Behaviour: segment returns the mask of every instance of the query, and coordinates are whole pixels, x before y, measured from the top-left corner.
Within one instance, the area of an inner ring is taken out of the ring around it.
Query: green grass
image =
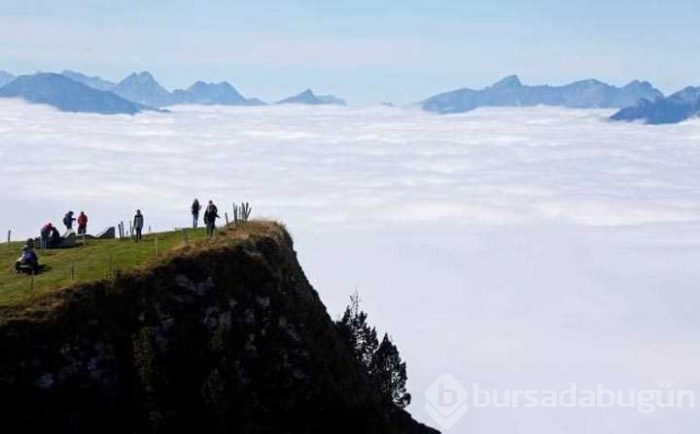
[[[42,295],[74,284],[111,278],[116,272],[126,272],[151,262],[174,248],[185,244],[182,230],[145,235],[142,242],[136,243],[131,239],[117,240],[87,240],[86,245],[67,249],[44,250],[38,249],[39,262],[45,269],[33,278],[24,274],[15,274],[14,264],[20,253],[22,242],[0,244],[0,308],[26,303]],[[195,243],[206,238],[204,229],[193,230],[188,228],[185,232],[188,243]]]

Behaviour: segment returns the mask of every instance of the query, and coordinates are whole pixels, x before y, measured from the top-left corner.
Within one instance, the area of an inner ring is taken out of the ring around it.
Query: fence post
[[[7,239],[7,240],[8,245],[11,241],[11,230],[8,230]]]

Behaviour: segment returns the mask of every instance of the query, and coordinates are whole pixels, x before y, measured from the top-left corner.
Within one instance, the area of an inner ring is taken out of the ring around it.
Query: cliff
[[[71,287],[46,295],[27,306],[0,310],[0,392],[11,403],[4,405],[4,425],[55,432],[116,432],[357,433],[430,433],[437,432],[414,421],[406,412],[382,406],[361,367],[355,363],[339,336],[316,291],[311,287],[297,261],[290,235],[276,223],[254,222],[226,231],[213,241],[182,246],[149,267],[105,281]]]

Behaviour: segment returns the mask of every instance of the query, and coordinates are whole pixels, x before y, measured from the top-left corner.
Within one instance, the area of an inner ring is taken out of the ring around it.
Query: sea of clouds
[[[2,186],[0,232],[12,229],[15,238],[36,234],[45,221],[59,222],[65,210],[87,211],[93,232],[129,218],[140,207],[154,232],[188,225],[191,199],[215,200],[223,214],[234,201],[250,200],[254,215],[280,219],[290,228],[304,269],[334,317],[339,316],[352,290],[358,290],[372,321],[391,334],[408,364],[413,415],[427,423],[432,423],[424,408],[424,392],[442,373],[450,373],[463,384],[495,389],[567,389],[572,382],[591,389],[601,382],[609,389],[651,389],[663,383],[700,392],[700,295],[700,120],[665,127],[607,122],[609,111],[548,108],[496,108],[443,117],[405,108],[279,107],[239,108],[180,106],[168,113],[110,116],[65,113],[19,101],[1,100],[0,105],[0,182]],[[646,415],[630,409],[558,409],[491,408],[470,410],[449,432],[694,433],[700,420],[697,409],[662,409]]]

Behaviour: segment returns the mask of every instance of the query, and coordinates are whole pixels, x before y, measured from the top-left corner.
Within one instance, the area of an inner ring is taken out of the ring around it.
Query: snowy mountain
[[[575,82],[564,86],[554,86],[544,85],[534,86],[524,85],[517,76],[513,75],[501,80],[493,85],[480,90],[476,90],[465,88],[436,95],[425,100],[421,103],[423,110],[440,113],[462,113],[479,107],[494,106],[529,106],[542,105],[559,106],[573,108],[617,108],[624,107],[634,104],[642,98],[653,99],[664,95],[647,82],[634,81],[623,87],[616,87],[597,80],[587,80]]]
[[[315,95],[311,89],[307,89],[299,94],[291,97],[286,98],[278,102],[277,104],[295,104],[318,105],[340,105],[344,106],[347,105],[345,100],[331,95]]]
[[[60,74],[50,73],[36,73],[38,74],[20,76],[0,89],[0,98],[22,98],[30,102],[50,105],[62,111],[71,112],[81,112],[107,114],[134,114],[149,108],[129,101],[110,92],[98,90],[72,80]]]
[[[185,90],[178,89],[172,93],[171,104],[191,104],[214,105],[230,105],[241,106],[262,105],[265,104],[256,99],[247,99],[242,95],[231,85],[227,82],[216,83],[207,83],[199,81]]]
[[[632,121],[641,120],[648,124],[668,124],[680,122],[696,116],[700,116],[700,87],[686,87],[686,88],[666,98],[658,98],[653,100],[645,99],[639,101],[636,105],[621,109],[611,117],[612,120],[619,121]]]
[[[149,72],[143,72],[139,73],[133,73],[114,86],[111,91],[116,94],[127,100],[155,107],[160,107],[168,105],[172,103],[172,95],[162,86],[161,86]]]
[[[0,88],[14,80],[15,76],[7,72],[3,71],[0,70]]]
[[[65,70],[61,72],[61,74],[74,81],[81,83],[98,90],[110,91],[115,85],[115,83],[105,80],[97,76],[90,76],[83,74],[79,72],[69,70]]]

